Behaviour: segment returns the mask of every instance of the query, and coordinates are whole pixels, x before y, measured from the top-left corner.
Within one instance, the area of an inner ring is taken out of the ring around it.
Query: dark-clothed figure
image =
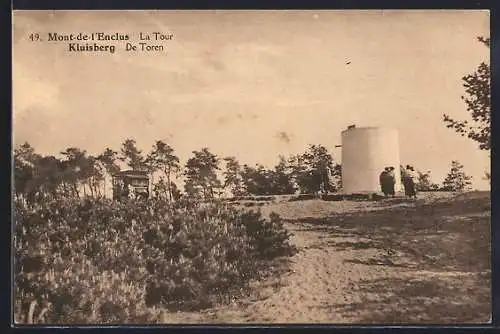
[[[396,169],[393,167],[389,167],[388,170],[389,196],[390,194],[393,198],[395,195],[395,183],[396,183],[394,171]]]
[[[379,181],[381,188],[382,193],[383,193],[386,197],[388,193],[386,185],[387,185],[387,181],[386,183],[388,171],[386,167],[381,173],[379,177]]]
[[[415,172],[412,166],[409,165],[408,164],[403,172],[403,184],[405,191],[405,196],[408,198],[416,198],[415,180],[416,176],[415,177]]]
[[[395,179],[394,174],[390,167],[386,167],[382,173],[380,175],[380,181],[381,189],[383,193],[386,198],[389,194],[390,195],[394,197],[395,193],[394,188],[395,183]]]

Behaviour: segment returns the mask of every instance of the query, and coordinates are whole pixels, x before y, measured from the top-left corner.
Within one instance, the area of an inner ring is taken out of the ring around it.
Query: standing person
[[[392,196],[394,199],[395,195],[395,183],[396,183],[394,171],[395,171],[395,168],[391,166],[391,167],[388,168],[388,175],[387,173],[388,181],[388,190],[389,190],[388,194]]]
[[[416,177],[415,172],[412,166],[408,165],[407,165],[403,172],[403,183],[405,191],[405,196],[408,198],[415,198],[416,200],[415,179]]]
[[[380,173],[379,178],[379,182],[381,189],[381,190],[385,197],[387,197],[387,193],[385,185],[385,181],[387,172],[387,168],[386,168]]]
[[[387,197],[390,192],[390,182],[388,182],[390,178],[389,173],[389,169],[390,168],[386,167],[385,168],[381,173],[379,177],[380,187],[381,185],[381,190],[385,197]]]
[[[417,190],[416,190],[418,179],[418,174],[415,170],[413,166],[410,166],[409,176],[411,179],[411,187],[413,198],[416,199],[417,197]]]

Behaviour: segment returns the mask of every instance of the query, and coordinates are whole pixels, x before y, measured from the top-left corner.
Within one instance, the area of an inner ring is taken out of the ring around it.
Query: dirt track
[[[196,313],[165,313],[161,322],[169,323],[399,323],[486,323],[490,316],[490,217],[489,194],[480,193],[450,198],[441,196],[422,199],[415,203],[396,200],[381,202],[327,202],[318,200],[276,203],[264,206],[260,209],[265,214],[275,211],[288,221],[285,226],[294,234],[292,241],[301,250],[291,260],[290,271],[264,282],[255,282],[256,295],[229,305]]]

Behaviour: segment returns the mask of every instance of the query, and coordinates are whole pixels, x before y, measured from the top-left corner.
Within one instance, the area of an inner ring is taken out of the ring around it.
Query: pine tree
[[[135,139],[126,139],[122,144],[121,151],[121,155],[119,158],[119,160],[126,162],[131,169],[135,171],[143,171],[147,169],[144,157],[142,155],[142,151],[137,148]]]
[[[211,153],[208,148],[204,148],[200,151],[193,151],[194,156],[189,159],[186,164],[186,169],[184,173],[186,177],[185,188],[186,193],[193,197],[199,198],[201,196],[205,199],[213,199],[216,192],[221,186],[221,182],[217,177],[216,171],[219,170],[219,160],[216,155]]]
[[[172,201],[173,198],[172,183],[171,179],[173,175],[179,173],[180,169],[179,159],[174,153],[174,149],[163,141],[159,140],[155,144],[152,149],[152,150],[148,155],[145,161],[149,168],[148,168],[151,173],[155,171],[160,170],[165,175],[166,179],[165,185],[169,200]]]
[[[443,190],[448,191],[460,192],[470,190],[471,188],[471,183],[472,177],[465,174],[463,170],[464,166],[459,163],[459,162],[454,160],[451,165],[451,169],[443,182]]]
[[[416,184],[416,190],[419,191],[428,191],[437,190],[440,186],[432,182],[431,177],[431,172],[429,171],[424,172],[420,171],[417,171],[418,175],[418,178]]]
[[[235,157],[227,157],[223,159],[226,163],[226,167],[224,173],[224,183],[223,187],[229,189],[233,196],[243,196],[245,192],[244,190],[242,177],[241,172],[241,167],[239,163]]]

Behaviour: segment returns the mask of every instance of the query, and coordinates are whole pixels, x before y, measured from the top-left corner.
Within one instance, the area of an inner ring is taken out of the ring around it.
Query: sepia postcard
[[[13,11],[13,223],[12,320],[15,325],[194,324],[378,324],[382,325],[479,324],[491,323],[490,76],[490,15],[486,10],[271,10],[36,11]]]

